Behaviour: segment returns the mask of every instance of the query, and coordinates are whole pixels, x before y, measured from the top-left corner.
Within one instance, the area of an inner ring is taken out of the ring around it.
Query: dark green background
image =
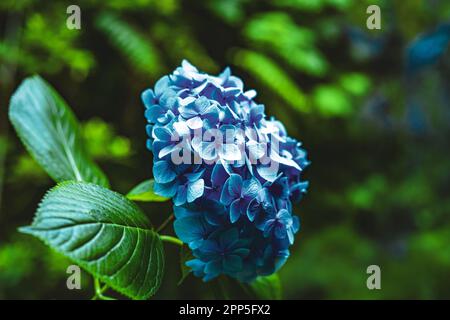
[[[2,0],[0,7],[0,298],[90,298],[93,294],[91,279],[84,273],[82,291],[68,291],[65,286],[67,261],[45,247],[37,239],[17,233],[17,227],[30,223],[38,203],[46,191],[54,184],[29,156],[17,138],[7,118],[9,98],[22,79],[34,73],[40,74],[60,92],[83,123],[83,131],[88,149],[107,174],[115,190],[125,193],[136,184],[151,177],[151,153],[145,149],[145,120],[139,94],[146,88],[152,87],[157,79],[173,70],[185,58],[205,72],[217,74],[226,66],[244,80],[246,88],[258,90],[257,101],[266,105],[266,113],[283,121],[290,134],[303,142],[312,163],[304,175],[310,182],[309,194],[293,209],[301,218],[302,228],[291,251],[291,257],[280,272],[284,299],[319,298],[381,299],[400,298],[450,298],[450,218],[449,87],[450,61],[448,52],[420,72],[413,74],[407,72],[406,50],[423,32],[433,32],[438,25],[450,19],[450,3],[445,1],[278,0],[274,1],[226,0],[195,1],[165,0],[56,1]],[[191,275],[178,287],[180,274],[177,248],[166,245],[166,272],[162,287],[154,298],[214,298],[217,284],[205,284]],[[159,225],[171,212],[170,203],[142,205],[154,225]],[[382,9],[382,30],[366,30],[366,6],[377,3]],[[382,274],[382,290],[369,291],[366,286],[366,268],[373,264],[380,265]],[[66,24],[68,4],[79,4],[82,14],[82,30],[67,30]],[[244,297],[238,287],[232,285],[230,297]]]

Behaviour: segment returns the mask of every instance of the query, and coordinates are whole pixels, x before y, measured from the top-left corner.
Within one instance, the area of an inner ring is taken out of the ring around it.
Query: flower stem
[[[183,246],[183,242],[179,239],[178,238],[166,235],[160,235],[160,239],[163,241],[168,242],[175,244],[179,246]]]

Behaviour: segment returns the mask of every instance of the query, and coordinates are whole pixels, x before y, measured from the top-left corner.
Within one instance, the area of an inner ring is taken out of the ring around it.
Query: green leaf
[[[282,294],[281,283],[278,274],[271,274],[273,275],[262,277],[258,277],[255,281],[250,284],[250,286],[255,294],[256,294],[258,298],[262,299],[273,300],[277,300],[282,299]]]
[[[153,188],[154,184],[154,180],[153,179],[149,179],[142,182],[136,186],[126,195],[128,199],[136,201],[155,202],[163,202],[169,200],[169,198],[162,197],[154,193]]]
[[[36,236],[58,252],[67,257],[105,283],[122,294],[135,299],[146,299],[155,293],[160,285],[164,268],[164,254],[162,244],[158,234],[152,230],[149,222],[146,217],[135,204],[119,194],[94,184],[82,182],[68,181],[59,184],[48,192],[41,203],[31,226],[21,228],[20,231]]]
[[[10,100],[9,117],[18,135],[27,149],[35,159],[47,172],[57,182],[68,180],[74,180],[92,182],[107,187],[109,184],[106,177],[88,156],[83,147],[83,143],[80,135],[78,123],[73,113],[59,94],[38,75],[25,79]]]

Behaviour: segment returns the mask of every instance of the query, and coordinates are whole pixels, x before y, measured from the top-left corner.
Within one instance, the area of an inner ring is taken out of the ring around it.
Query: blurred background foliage
[[[67,261],[31,237],[17,234],[17,227],[29,223],[40,199],[53,183],[28,155],[8,123],[7,108],[11,94],[24,77],[38,72],[61,93],[83,123],[82,130],[87,148],[109,176],[115,190],[125,193],[134,185],[151,176],[151,155],[145,148],[145,121],[139,94],[163,75],[169,73],[185,58],[205,72],[217,73],[227,65],[251,88],[258,90],[258,101],[266,105],[266,113],[284,122],[290,134],[303,141],[312,162],[305,175],[311,183],[309,194],[294,211],[301,216],[302,227],[287,263],[280,272],[283,298],[349,298],[353,299],[410,298],[450,298],[450,153],[448,147],[450,132],[450,59],[448,51],[450,36],[450,2],[443,0],[376,1],[372,0],[211,0],[207,1],[155,0],[89,0],[67,1],[2,0],[0,7],[0,298],[90,298],[93,292],[89,277],[83,276],[83,291],[68,291],[65,286]],[[167,247],[167,274],[156,298],[209,298],[217,296],[217,288],[189,275],[180,286],[179,254],[175,248]],[[169,203],[144,204],[144,208],[156,226],[172,212]],[[380,265],[382,273],[382,290],[369,291],[366,287],[366,267],[372,264]],[[381,6],[382,30],[368,30],[366,9],[371,3]],[[81,30],[68,30],[66,7],[75,3],[81,7]],[[240,288],[235,286],[229,296],[241,297]]]

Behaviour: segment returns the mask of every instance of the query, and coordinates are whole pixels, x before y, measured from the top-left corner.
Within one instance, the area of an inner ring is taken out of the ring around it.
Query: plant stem
[[[174,218],[174,214],[172,213],[157,229],[156,232],[158,233],[164,229],[170,222]]]
[[[96,299],[103,300],[117,300],[113,298],[103,295],[103,294],[109,287],[108,285],[104,285],[102,288],[98,278],[94,277],[94,280],[95,294],[92,298],[91,300],[98,300]]]
[[[179,239],[178,238],[166,235],[160,235],[160,239],[163,241],[168,242],[175,244],[179,246],[183,246],[183,242]]]

